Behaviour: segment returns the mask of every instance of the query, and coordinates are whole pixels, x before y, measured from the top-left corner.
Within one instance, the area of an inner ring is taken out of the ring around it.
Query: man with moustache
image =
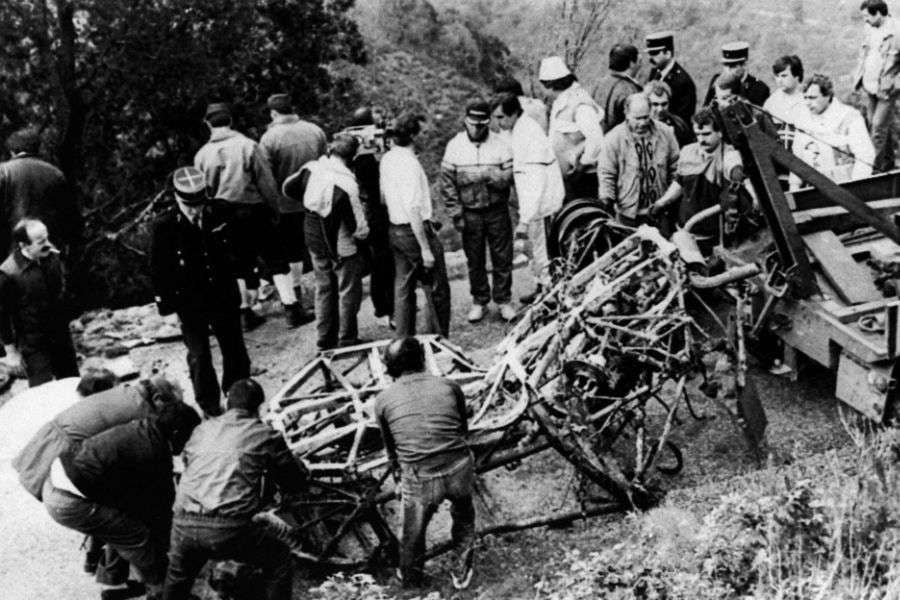
[[[43,222],[36,219],[26,218],[19,221],[12,230],[12,240],[16,247],[0,266],[0,337],[3,341],[7,365],[23,366],[31,388],[55,379],[78,376],[78,370],[75,352],[68,326],[68,312],[63,302],[65,287],[63,270],[58,251],[50,241],[47,228]]]

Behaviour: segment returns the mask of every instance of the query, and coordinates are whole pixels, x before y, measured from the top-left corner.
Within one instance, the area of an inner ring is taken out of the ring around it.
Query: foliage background
[[[840,94],[846,96],[861,28],[857,0],[692,0],[356,0],[226,0],[8,0],[0,4],[0,137],[27,123],[41,127],[45,153],[77,183],[86,224],[86,248],[70,267],[82,306],[122,306],[150,299],[146,271],[147,213],[132,227],[135,217],[164,186],[168,173],[190,160],[208,135],[201,119],[206,102],[220,99],[234,103],[236,128],[256,138],[266,126],[265,98],[276,91],[291,91],[302,116],[318,122],[329,132],[337,131],[353,108],[366,103],[381,105],[391,114],[415,110],[431,117],[422,146],[426,168],[434,178],[444,143],[458,130],[462,108],[473,96],[485,96],[499,77],[514,73],[535,96],[543,93],[535,78],[540,57],[564,52],[588,86],[606,71],[606,55],[613,42],[631,42],[641,47],[644,34],[657,29],[675,29],[677,56],[696,80],[701,96],[717,67],[720,44],[742,38],[752,44],[750,70],[770,83],[769,64],[783,53],[798,53],[810,71],[832,74]],[[452,248],[452,233],[445,233]]]

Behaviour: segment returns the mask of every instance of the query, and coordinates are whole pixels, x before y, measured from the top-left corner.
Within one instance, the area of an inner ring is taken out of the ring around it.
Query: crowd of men
[[[376,400],[375,410],[388,453],[401,474],[404,518],[399,571],[404,584],[421,583],[425,528],[443,499],[453,501],[454,536],[463,548],[461,581],[471,577],[474,525],[472,456],[465,443],[467,410],[459,386],[426,374],[423,351],[416,339],[418,286],[424,293],[429,330],[450,335],[451,297],[431,190],[438,190],[452,226],[459,232],[467,262],[471,303],[467,318],[472,323],[483,320],[492,301],[503,320],[514,320],[517,310],[512,297],[513,238],[518,233],[529,238],[535,290],[518,301],[528,304],[549,284],[548,225],[565,202],[593,198],[624,226],[653,225],[668,233],[723,197],[723,191],[739,197],[744,175],[740,152],[725,142],[716,110],[739,102],[772,119],[786,148],[837,182],[895,168],[891,131],[900,65],[900,27],[881,0],[864,0],[865,33],[854,84],[866,106],[865,115],[836,98],[832,78],[821,73],[807,77],[799,56],[780,56],[772,66],[776,91],[748,72],[749,44],[734,41],[721,47],[722,72],[713,77],[698,111],[696,84],[676,58],[673,32],[646,35],[646,53],[653,66],[646,82],[638,81],[642,56],[636,46],[616,43],[609,52],[609,73],[588,90],[559,55],[542,59],[538,75],[551,103],[527,96],[516,80],[502,81],[489,101],[474,97],[464,109],[461,130],[446,144],[438,181],[430,182],[415,149],[427,119],[410,113],[387,122],[382,110],[362,107],[333,137],[299,117],[287,93],[269,97],[270,126],[258,142],[234,130],[230,105],[212,102],[203,116],[211,135],[190,166],[179,167],[170,179],[175,202],[153,224],[151,271],[159,313],[179,316],[195,398],[205,421],[182,401],[180,389],[163,376],[114,388],[82,399],[41,429],[15,462],[23,483],[57,522],[99,539],[137,570],[144,583],[108,589],[105,598],[129,597],[145,587],[167,598],[188,598],[192,582],[207,559],[232,557],[261,565],[269,577],[266,598],[290,598],[290,572],[286,548],[255,529],[251,518],[262,506],[264,475],[289,493],[302,487],[306,475],[281,438],[258,419],[263,390],[250,377],[251,361],[243,336],[266,321],[256,308],[263,278],[273,283],[291,329],[314,321],[319,351],[361,344],[358,325],[363,276],[369,275],[373,310],[395,330],[384,360],[396,382]],[[37,134],[27,129],[8,138],[12,158],[0,165],[0,200],[7,209],[11,253],[0,265],[0,333],[8,364],[23,367],[31,386],[78,376],[78,365],[66,321],[65,280],[55,238],[64,250],[72,236],[67,219],[48,209],[68,188],[60,170],[37,157]],[[314,316],[303,310],[301,276],[306,268],[315,272]],[[723,234],[720,223],[709,221],[693,229],[703,249]],[[209,334],[216,336],[223,360],[221,380],[213,368]],[[182,453],[186,467],[176,491],[171,456]]]

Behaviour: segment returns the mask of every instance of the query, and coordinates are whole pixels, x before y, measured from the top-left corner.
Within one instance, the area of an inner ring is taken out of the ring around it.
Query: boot
[[[521,296],[519,299],[522,304],[529,304],[533,303],[536,299],[543,295],[544,290],[542,284],[538,283],[532,293]]]
[[[311,322],[315,320],[314,314],[304,311],[301,303],[298,301],[295,303],[284,305],[285,312],[288,323],[288,327],[293,329]]]
[[[244,331],[248,332],[256,329],[266,321],[265,317],[258,314],[248,307],[241,310],[243,326]]]

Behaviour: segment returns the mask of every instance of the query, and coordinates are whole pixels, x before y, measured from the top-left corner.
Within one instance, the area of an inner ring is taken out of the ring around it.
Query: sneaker
[[[469,547],[462,551],[458,559],[458,563],[451,573],[452,583],[455,589],[460,590],[466,589],[470,585],[473,575],[474,570],[473,566],[474,562],[474,548]]]
[[[109,588],[101,590],[101,600],[124,600],[144,596],[147,591],[145,584],[134,580],[128,580],[124,587]]]
[[[264,323],[265,323],[266,319],[249,308],[246,308],[241,310],[243,326],[244,331],[248,332],[254,330]]]
[[[499,305],[499,309],[500,315],[503,320],[508,322],[516,319],[517,315],[517,311],[511,303],[504,303]]]
[[[298,302],[295,303],[284,305],[285,314],[288,322],[288,327],[292,329],[309,323],[315,321],[315,315],[311,313],[304,311],[301,304]]]
[[[480,321],[484,318],[485,314],[485,306],[478,304],[473,304],[467,316],[467,320],[472,323]]]
[[[543,294],[544,290],[542,284],[537,284],[533,292],[519,297],[519,301],[523,304],[531,304]]]

